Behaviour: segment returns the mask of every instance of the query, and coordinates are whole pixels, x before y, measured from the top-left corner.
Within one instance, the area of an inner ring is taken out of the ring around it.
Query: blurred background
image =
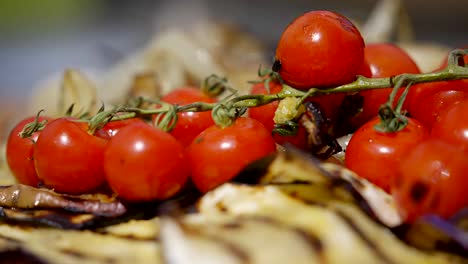
[[[28,96],[36,82],[67,67],[99,69],[108,67],[126,55],[143,46],[156,34],[170,26],[182,26],[204,19],[234,23],[255,36],[265,44],[268,53],[273,54],[276,43],[283,29],[292,19],[309,10],[318,9],[325,9],[337,11],[357,21],[365,21],[377,0],[244,0],[230,1],[208,0],[143,0],[129,1],[107,0],[82,0],[78,1],[54,0],[1,0],[0,5],[0,97],[4,107]],[[404,2],[412,29],[414,40],[440,43],[453,47],[466,46],[468,42],[468,4],[466,0],[408,0]]]

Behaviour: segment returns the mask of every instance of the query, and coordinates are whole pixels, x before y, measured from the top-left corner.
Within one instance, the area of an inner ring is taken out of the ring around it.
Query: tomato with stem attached
[[[405,73],[415,74],[420,73],[420,69],[408,53],[396,45],[388,43],[377,43],[373,44],[369,44],[364,48],[365,61],[370,69],[372,79],[373,78],[378,78],[389,77]],[[363,105],[361,113],[351,120],[353,127],[358,128],[370,120],[377,116],[380,106],[388,101],[392,88],[385,88],[381,89],[367,90],[359,93],[363,98]],[[398,100],[404,89],[399,90],[395,99]],[[406,110],[406,105],[404,105],[402,110]]]
[[[107,181],[112,190],[122,199],[133,202],[137,202],[166,199],[171,197],[180,191],[185,184],[189,176],[189,170],[187,165],[185,151],[183,145],[171,135],[159,128],[143,123],[133,123],[121,129],[118,134],[111,138],[104,154],[104,158],[103,162]]]
[[[6,159],[10,170],[19,183],[31,186],[37,186],[40,181],[37,175],[34,163],[34,154],[33,156],[34,145],[40,135],[40,131],[34,132],[30,137],[24,138],[19,135],[22,132],[26,125],[30,124],[35,121],[40,123],[45,121],[47,122],[52,120],[52,118],[40,115],[36,121],[37,117],[29,117],[22,120],[12,129],[7,140],[6,149]]]
[[[392,182],[396,179],[398,173],[397,169],[401,160],[405,159],[406,152],[428,137],[429,133],[425,127],[417,121],[408,117],[408,123],[402,130],[394,132],[380,132],[374,127],[380,122],[380,118],[375,118],[358,129],[351,138],[346,149],[345,156],[345,163],[346,167],[355,172],[360,176],[366,179],[380,187],[389,193]]]
[[[130,118],[128,119],[116,120],[106,123],[102,128],[97,130],[95,133],[95,135],[101,138],[109,140],[110,139],[116,135],[121,129],[131,124],[136,123],[145,123],[144,119],[138,118]]]
[[[208,127],[213,125],[214,122],[211,116],[211,111],[205,111],[203,112],[179,112],[177,122],[174,128],[170,133],[185,146],[188,146],[198,134]],[[201,90],[194,87],[183,87],[174,90],[162,97],[162,101],[173,104],[181,105],[181,106],[197,102],[212,103],[216,102],[216,99],[205,95]]]
[[[348,18],[340,14],[328,11],[310,11],[300,16],[290,23],[282,34],[278,43],[275,56],[275,63],[273,66],[273,70],[277,71],[288,85],[299,89],[332,87],[352,82],[356,79],[356,76],[364,61],[364,41],[359,31]]]
[[[94,191],[105,183],[105,179],[103,165],[103,158],[104,150],[107,144],[107,140],[92,135],[88,133],[88,123],[70,118],[58,118],[49,123],[42,131],[34,147],[34,162],[39,179],[47,186],[59,192],[78,194]]]
[[[396,182],[392,188],[392,192],[400,212],[404,219],[408,222],[412,222],[422,215],[429,214],[436,214],[447,219],[464,207],[468,206],[468,195],[466,195],[466,186],[468,186],[468,179],[465,174],[468,171],[467,154],[454,146],[435,138],[428,138],[413,147],[400,162],[399,167],[399,173]],[[389,165],[386,169],[391,169]]]
[[[215,125],[208,128],[197,136],[192,143],[187,149],[188,157],[192,175],[192,180],[197,188],[203,192],[207,192],[220,185],[230,180],[244,168],[248,164],[267,155],[276,151],[276,147],[275,142],[270,132],[257,120],[247,117],[240,117],[235,120],[233,124],[227,127],[222,127]]]

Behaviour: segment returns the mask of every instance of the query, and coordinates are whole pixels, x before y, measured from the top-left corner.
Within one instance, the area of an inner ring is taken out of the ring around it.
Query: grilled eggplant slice
[[[337,199],[358,205],[372,217],[389,227],[397,226],[401,224],[402,220],[397,211],[395,203],[391,197],[385,192],[376,186],[361,178],[351,171],[339,165],[332,163],[323,163],[312,156],[290,148],[252,164],[239,174],[234,181],[241,183],[267,185],[278,185],[286,191],[292,193],[289,189],[292,185],[296,184],[298,188],[292,187],[297,190],[301,188],[299,183],[305,183],[309,192],[301,192],[316,201]]]
[[[347,263],[351,260],[357,263],[463,263],[467,260],[451,254],[420,251],[402,241],[384,226],[376,222],[356,206],[342,201],[333,201],[313,203],[283,192],[279,186],[251,186],[235,184],[225,184],[203,197],[199,204],[200,213],[210,219],[224,219],[230,215],[229,221],[223,226],[242,225],[245,219],[256,218],[267,219],[263,221],[265,225],[275,222],[291,230],[297,230],[313,240],[314,250],[310,246],[306,249],[309,254],[308,263]],[[217,229],[216,225],[209,221],[193,224],[190,216],[173,221],[181,221],[183,225],[176,225],[177,222],[169,222],[169,226],[163,221],[161,227],[163,254],[167,256],[165,243],[172,243],[173,239],[177,239],[177,235],[182,236],[188,240],[192,240],[190,231],[195,225],[199,233],[205,234],[209,228],[216,230],[212,236],[202,235],[204,239],[212,242],[201,241],[202,244],[210,243],[222,245],[226,240],[230,248],[241,248],[246,243],[260,239],[254,236],[263,236],[262,234],[247,232],[240,240],[234,240],[229,232],[223,232]],[[269,243],[277,243],[278,250],[289,251],[291,242],[287,240],[271,242],[268,238],[264,243],[257,243],[255,247],[242,251],[249,257],[231,263],[285,263],[272,261],[268,262],[256,261],[256,254],[263,250],[270,252]],[[201,252],[205,247],[195,240],[187,252],[194,250],[203,255],[209,252]],[[178,259],[171,259],[172,263],[185,263],[180,255]],[[164,234],[165,228],[172,228],[171,236]],[[296,255],[307,256],[304,251]]]
[[[56,193],[48,189],[41,189],[19,184],[8,186],[0,186],[0,207],[26,209],[57,209],[74,213],[88,213],[100,216],[113,217],[123,215],[127,210],[124,204],[117,200],[116,197],[102,194],[75,196]]]

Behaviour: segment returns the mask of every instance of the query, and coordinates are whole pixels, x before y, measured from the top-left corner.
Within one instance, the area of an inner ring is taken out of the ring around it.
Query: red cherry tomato
[[[365,47],[364,52],[366,62],[370,68],[371,76],[369,77],[378,78],[389,77],[405,73],[420,73],[420,70],[412,58],[402,49],[392,44],[382,43],[370,44]],[[393,88],[385,88],[383,89],[377,89],[360,92],[360,95],[364,97],[363,106],[363,110],[351,123],[356,129],[367,122],[377,116],[380,106],[388,101],[388,98]],[[397,100],[403,91],[401,88],[398,93]]]
[[[248,112],[250,117],[262,123],[269,132],[272,133],[275,124],[273,118],[274,120],[275,113],[279,103],[277,100],[268,104],[262,106],[249,108]],[[283,136],[277,133],[273,133],[273,137],[277,143],[281,145],[290,144],[297,147],[301,149],[307,149],[307,132],[304,127],[300,125],[297,134],[293,136]],[[265,88],[264,83],[259,83],[252,86],[251,94],[269,94]],[[275,94],[280,92],[282,88],[281,84],[273,82],[269,82],[269,88],[270,94]]]
[[[25,138],[20,137],[20,133],[26,125],[36,120],[36,117],[28,117],[17,124],[11,131],[8,138],[6,148],[6,157],[9,168],[19,183],[33,186],[37,186],[40,181],[37,175],[34,163],[33,151],[34,145],[40,135],[40,131],[33,133],[31,137]],[[40,116],[38,121],[41,122],[45,120],[50,121],[49,117]]]
[[[408,107],[407,108],[410,114],[416,118],[418,118],[418,116],[421,112],[421,108],[428,107],[425,106],[427,98],[431,97],[435,94],[442,91],[468,91],[468,82],[464,82],[463,80],[455,80],[451,81],[446,81],[432,82],[416,84],[411,86],[405,102]]]
[[[112,121],[106,124],[100,129],[95,132],[95,136],[108,140],[115,136],[121,129],[131,124],[136,123],[144,123],[146,122],[139,118],[131,118],[129,119],[128,119]]]
[[[279,41],[276,51],[276,61],[273,70],[277,70],[285,82],[295,88],[304,89],[314,87],[318,88],[323,87],[331,87],[349,83],[355,80],[356,76],[364,61],[364,41],[360,33],[350,20],[339,14],[328,11],[312,11],[302,15],[297,18],[285,29]]]
[[[468,195],[466,195],[466,186],[468,186],[468,179],[465,174],[468,170],[467,154],[453,146],[436,139],[430,138],[414,146],[399,163],[400,172],[392,192],[402,215],[408,222],[412,222],[420,216],[427,214],[437,214],[443,217],[450,217],[462,208],[468,206]],[[392,167],[388,166],[387,169]]]
[[[466,99],[457,103],[448,108],[445,112],[441,113],[438,121],[434,123],[431,133],[433,137],[435,137],[445,141],[451,144],[468,152],[468,99]]]
[[[207,192],[216,187],[230,180],[248,164],[267,155],[276,151],[276,146],[271,134],[260,122],[248,117],[239,117],[231,126],[223,128],[216,126],[210,127],[197,136],[187,150],[190,166],[192,173],[192,180],[197,188],[203,192]]]
[[[171,135],[156,127],[143,123],[133,123],[121,129],[118,134],[111,138],[104,154],[104,167],[108,183],[112,190],[118,194],[120,198],[130,201],[148,201],[157,199],[159,200],[169,198],[177,193],[183,187],[187,180],[189,175],[189,171],[183,146]]]
[[[78,194],[89,192],[94,190],[105,183],[104,171],[102,162],[104,150],[108,141],[89,134],[87,130],[88,127],[86,123],[66,118],[58,118],[47,125],[42,131],[35,145],[34,150],[35,167],[39,178],[43,181],[45,185],[54,189],[59,192]]]
[[[262,106],[254,107],[248,109],[248,113],[250,117],[260,122],[264,125],[267,130],[272,131],[275,124],[273,119],[279,103],[279,101],[275,101],[268,104]],[[277,94],[283,89],[280,83],[273,82],[269,82],[269,89],[270,93],[265,89],[264,83],[260,83],[253,85],[250,94],[260,94],[264,95],[269,94]]]
[[[170,133],[185,146],[188,146],[198,134],[208,127],[215,124],[214,123],[211,116],[211,111],[207,111],[203,112],[182,112],[178,113],[178,120],[176,126]],[[199,89],[191,87],[184,87],[171,91],[162,98],[162,101],[173,104],[184,105],[196,102],[214,103],[217,100],[206,95]]]
[[[411,116],[419,121],[424,125],[430,130],[435,122],[439,121],[442,115],[450,108],[454,105],[464,100],[468,100],[468,90],[464,91],[447,90],[443,90],[436,93],[431,96],[426,97],[417,102],[417,107],[411,112]],[[461,123],[461,120],[458,122]]]
[[[357,130],[351,138],[345,152],[345,163],[346,167],[357,173],[360,176],[372,182],[389,193],[392,182],[397,178],[399,164],[405,157],[406,152],[428,136],[427,130],[416,120],[410,119],[407,126],[403,130],[392,133],[384,133],[378,131],[373,127],[381,121],[377,118],[370,121]]]

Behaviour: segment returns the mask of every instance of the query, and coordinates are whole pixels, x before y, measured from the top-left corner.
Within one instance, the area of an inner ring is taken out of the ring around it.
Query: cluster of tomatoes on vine
[[[20,183],[36,186],[40,183],[59,192],[78,194],[92,191],[106,184],[122,199],[135,202],[169,198],[179,192],[189,179],[202,192],[206,192],[231,179],[248,164],[276,151],[276,144],[291,144],[306,150],[308,139],[307,130],[300,123],[296,135],[284,136],[272,132],[275,127],[274,116],[279,104],[275,101],[261,106],[250,107],[246,115],[235,118],[227,127],[214,121],[211,111],[192,112],[186,111],[177,113],[177,122],[172,130],[166,131],[141,118],[112,121],[97,129],[90,129],[89,123],[67,117],[52,119],[45,116],[31,117],[20,122],[10,134],[7,146],[7,160],[11,170]],[[407,98],[399,107],[408,113],[405,125],[394,131],[382,131],[375,128],[380,121],[378,115],[382,105],[387,102],[392,88],[364,90],[353,93],[334,93],[311,97],[305,100],[318,104],[329,123],[346,122],[348,130],[354,133],[346,149],[345,166],[394,195],[402,212],[410,221],[421,215],[434,212],[447,218],[468,205],[468,198],[463,193],[468,181],[464,175],[468,168],[468,118],[464,115],[468,108],[468,79],[415,84],[402,96],[403,89],[396,94]],[[394,45],[385,43],[366,45],[358,29],[344,16],[328,11],[311,11],[297,18],[285,29],[278,44],[273,69],[281,78],[252,85],[251,94],[275,94],[280,92],[286,84],[299,90],[314,88],[325,89],[351,83],[360,75],[371,78],[389,77],[405,73],[420,74],[419,68],[406,52]],[[185,105],[197,102],[216,104],[217,99],[206,95],[196,87],[183,87],[162,96],[161,101],[176,105]],[[360,97],[359,111],[344,120],[340,119],[340,108],[349,97]],[[48,120],[43,129],[24,139],[18,134],[34,120],[38,123]]]

